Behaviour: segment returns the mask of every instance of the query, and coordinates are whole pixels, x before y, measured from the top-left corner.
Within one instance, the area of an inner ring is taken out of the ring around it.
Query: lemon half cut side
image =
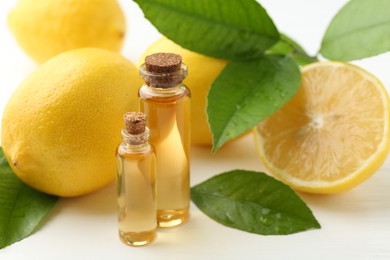
[[[318,62],[302,67],[302,82],[298,93],[284,106],[259,124],[254,130],[256,142],[260,157],[271,174],[297,190],[313,193],[335,193],[348,190],[360,184],[375,172],[384,162],[390,149],[389,134],[389,97],[384,87],[379,80],[369,73],[352,64],[337,62]]]

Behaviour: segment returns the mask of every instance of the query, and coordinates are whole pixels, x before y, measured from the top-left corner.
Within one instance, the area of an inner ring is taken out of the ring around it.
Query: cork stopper
[[[125,129],[127,133],[134,135],[138,135],[144,133],[146,125],[147,117],[144,113],[138,112],[129,112],[124,115],[124,117]]]
[[[145,62],[140,68],[140,74],[143,79],[147,85],[152,87],[159,88],[170,88],[182,84],[183,80],[187,77],[187,72],[188,70],[186,65],[182,63],[182,58],[180,55],[172,53],[156,53],[146,57]]]
[[[145,63],[147,71],[154,73],[171,73],[180,70],[182,62],[182,58],[180,55],[172,53],[156,53],[145,57]]]

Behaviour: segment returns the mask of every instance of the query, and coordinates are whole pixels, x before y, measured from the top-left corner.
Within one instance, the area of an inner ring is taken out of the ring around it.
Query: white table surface
[[[167,230],[159,230],[157,240],[149,246],[141,248],[132,248],[124,245],[118,240],[117,229],[114,183],[93,194],[77,198],[60,200],[41,228],[31,236],[0,251],[0,260],[37,259],[300,259],[390,259],[390,160],[388,159],[378,172],[367,181],[358,187],[342,194],[327,196],[300,194],[310,207],[321,224],[321,229],[304,232],[286,236],[264,236],[247,233],[220,225],[207,217],[192,204],[190,222],[180,227]],[[280,30],[296,39],[311,53],[317,53],[324,31],[334,14],[347,1],[343,0],[297,0],[293,1],[281,0],[260,0]],[[216,155],[211,155],[209,148],[192,147],[191,182],[194,185],[216,174],[237,168],[262,171],[264,168],[258,158],[251,135],[222,148]],[[0,110],[2,111],[10,95],[18,85],[36,66],[20,49],[6,27],[6,15],[17,0],[2,0],[0,4]],[[138,6],[130,0],[122,0],[121,4],[126,14],[129,26],[123,54],[135,63],[147,46],[159,37],[159,34],[144,17]],[[386,54],[355,63],[375,74],[390,89],[390,55]]]

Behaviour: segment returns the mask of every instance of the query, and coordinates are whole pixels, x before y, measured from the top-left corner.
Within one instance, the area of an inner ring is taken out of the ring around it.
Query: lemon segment
[[[385,160],[390,149],[389,134],[390,115],[389,110],[389,98],[386,90],[379,80],[359,67],[350,64],[337,62],[318,62],[302,68],[302,82],[298,93],[284,106],[259,124],[254,130],[258,151],[262,160],[271,173],[289,185],[298,190],[314,193],[334,193],[351,189],[365,180],[377,170]]]

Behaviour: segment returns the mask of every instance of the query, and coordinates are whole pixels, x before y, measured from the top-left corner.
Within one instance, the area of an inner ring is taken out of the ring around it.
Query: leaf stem
[[[291,47],[293,51],[292,50],[292,55],[296,54],[297,55],[302,56],[308,59],[313,62],[318,61],[318,52],[316,55],[312,56],[308,55],[303,49],[291,43],[290,41],[283,37],[282,38],[281,36],[280,41],[286,44]]]

